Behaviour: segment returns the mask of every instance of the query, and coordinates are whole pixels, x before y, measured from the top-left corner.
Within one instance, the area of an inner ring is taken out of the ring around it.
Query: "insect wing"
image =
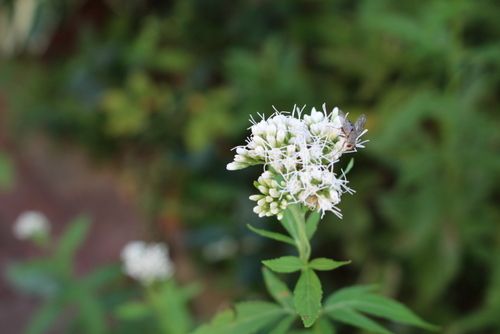
[[[343,131],[345,135],[348,135],[355,129],[352,123],[348,120],[346,116],[343,112],[339,111],[339,116],[341,120],[342,127],[342,131]]]
[[[356,121],[354,125],[355,130],[358,135],[361,134],[364,129],[364,128],[366,121],[366,117],[363,113]]]

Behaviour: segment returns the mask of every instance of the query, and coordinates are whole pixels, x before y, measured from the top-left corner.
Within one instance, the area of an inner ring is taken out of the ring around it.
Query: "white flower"
[[[252,119],[251,133],[246,145],[237,147],[234,161],[227,165],[227,170],[236,170],[259,164],[264,165],[264,172],[254,184],[260,193],[249,197],[258,203],[253,210],[261,217],[276,215],[280,220],[288,204],[299,203],[313,210],[317,210],[323,213],[330,211],[341,217],[341,213],[337,206],[344,192],[353,192],[348,186],[344,173],[337,174],[334,169],[336,163],[344,153],[350,153],[363,146],[360,138],[367,131],[362,129],[364,120],[353,125],[339,109],[335,107],[329,114],[323,104],[323,110],[319,111],[313,108],[309,114],[303,114],[304,108],[294,107],[291,113],[277,112],[267,119],[263,118],[257,122]]]
[[[124,266],[124,270],[126,274],[145,285],[148,285],[156,281],[160,281],[168,279],[173,275],[174,269],[173,265],[169,257],[168,249],[166,245],[161,243],[146,243],[142,241],[131,241],[122,250],[121,256]]]
[[[46,216],[39,212],[35,211],[26,211],[19,216],[16,221],[13,227],[13,232],[16,238],[23,240],[32,239],[41,236],[45,236],[49,234],[50,228],[50,224]]]

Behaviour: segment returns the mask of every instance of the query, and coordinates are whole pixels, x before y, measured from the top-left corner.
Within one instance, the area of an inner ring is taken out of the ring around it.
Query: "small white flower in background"
[[[263,118],[257,122],[252,119],[251,133],[246,145],[236,147],[236,154],[233,161],[227,165],[227,170],[236,170],[259,164],[264,165],[264,171],[254,184],[260,193],[249,197],[258,203],[253,210],[261,217],[276,215],[278,219],[282,219],[284,211],[289,204],[300,203],[312,210],[319,211],[323,214],[328,210],[341,217],[338,205],[344,192],[352,193],[344,173],[335,172],[334,167],[344,153],[351,153],[364,146],[361,137],[367,132],[363,128],[365,120],[363,115],[353,125],[338,108],[334,108],[331,112],[327,112],[325,104],[320,112],[313,107],[309,114],[303,114],[303,108],[294,107],[291,113],[277,111],[267,119]]]
[[[148,285],[154,282],[166,280],[172,276],[174,271],[173,263],[170,258],[167,246],[162,243],[148,243],[141,241],[131,241],[123,249],[121,253],[125,273],[143,284]]]
[[[47,236],[50,230],[50,224],[46,216],[39,212],[35,211],[26,211],[19,216],[16,221],[13,227],[13,232],[15,237],[20,240],[24,240]]]

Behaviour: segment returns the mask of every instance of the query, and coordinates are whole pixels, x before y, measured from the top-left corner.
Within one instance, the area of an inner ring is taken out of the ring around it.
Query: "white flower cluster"
[[[288,204],[301,203],[310,209],[322,212],[331,211],[341,218],[341,213],[337,206],[343,192],[353,192],[348,186],[344,173],[338,174],[334,172],[334,165],[344,153],[355,152],[357,147],[364,147],[360,138],[367,131],[363,129],[364,117],[362,117],[354,124],[348,121],[343,113],[336,107],[329,114],[323,104],[323,110],[319,111],[313,108],[309,114],[303,113],[304,108],[295,107],[291,113],[277,111],[267,119],[263,118],[257,122],[252,119],[251,133],[246,145],[237,147],[234,161],[227,165],[227,170],[236,170],[259,164],[264,165],[264,171],[254,184],[260,193],[249,197],[258,203],[253,210],[261,217],[276,215],[280,220]]]
[[[170,259],[168,249],[166,245],[161,243],[146,243],[142,241],[131,241],[122,250],[121,256],[124,266],[124,270],[126,274],[145,285],[148,285],[154,282],[168,279],[173,275],[174,269],[173,264]]]
[[[26,211],[19,216],[16,221],[13,227],[13,231],[14,235],[17,239],[22,240],[32,239],[38,237],[42,237],[48,235],[50,230],[50,224],[46,216],[39,212],[35,211]]]

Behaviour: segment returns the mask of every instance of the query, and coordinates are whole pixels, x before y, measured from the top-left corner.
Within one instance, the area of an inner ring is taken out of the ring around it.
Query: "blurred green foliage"
[[[319,227],[321,238],[314,246],[317,254],[352,259],[354,269],[344,276],[337,272],[331,276],[331,289],[356,281],[383,282],[385,289],[433,323],[442,324],[448,333],[488,333],[500,331],[500,212],[499,208],[500,138],[498,111],[500,104],[500,5],[495,1],[394,1],[382,0],[348,1],[209,1],[192,0],[163,2],[145,1],[70,1],[44,2],[39,9],[58,3],[58,24],[45,51],[21,55],[0,61],[0,84],[15,115],[11,130],[18,136],[33,130],[42,130],[57,141],[81,146],[100,161],[116,164],[133,172],[143,195],[144,207],[153,219],[165,214],[180,220],[193,234],[209,241],[219,228],[240,236],[245,223],[257,225],[246,197],[251,193],[251,171],[229,176],[223,166],[232,159],[230,148],[242,142],[250,113],[272,113],[271,105],[288,110],[295,104],[340,106],[346,112],[367,114],[370,142],[357,161],[350,178],[357,195],[343,199],[344,221],[329,216]],[[250,273],[243,260],[233,264],[244,276]],[[263,246],[260,251],[282,253]],[[258,267],[250,274],[256,277]]]
[[[4,153],[0,151],[0,190],[7,190],[11,188],[13,183],[14,175],[14,169],[12,165],[12,163],[8,156]]]
[[[199,292],[199,287],[195,285],[181,287],[172,279],[139,289],[126,283],[125,276],[119,266],[114,264],[95,268],[84,275],[76,274],[76,254],[82,247],[89,230],[90,224],[89,220],[83,216],[70,222],[61,236],[56,240],[47,235],[44,240],[31,240],[44,251],[43,255],[27,261],[11,264],[6,271],[6,279],[21,293],[40,297],[42,302],[24,330],[28,334],[38,334],[56,331],[72,333],[136,333],[140,331],[169,334],[188,334],[194,324],[188,308],[188,301]]]
[[[72,222],[55,244],[52,240],[40,240],[39,246],[46,248],[53,248],[51,254],[12,265],[6,271],[7,278],[21,293],[37,295],[44,300],[24,331],[29,334],[44,333],[54,327],[54,323],[61,323],[60,319],[65,318],[66,325],[76,333],[103,333],[105,329],[105,318],[103,300],[98,296],[102,294],[102,287],[121,276],[117,267],[102,268],[98,269],[84,277],[80,278],[75,277],[74,267],[75,263],[75,253],[86,237],[89,225],[88,219],[81,217]],[[74,308],[78,311],[73,316],[69,308]]]

